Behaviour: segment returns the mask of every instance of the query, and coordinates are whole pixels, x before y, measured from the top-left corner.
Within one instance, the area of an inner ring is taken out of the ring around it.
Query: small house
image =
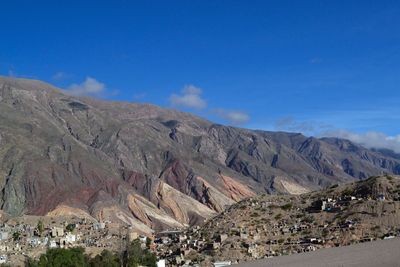
[[[51,230],[51,236],[54,237],[60,237],[64,236],[64,229],[61,227],[53,227]]]
[[[228,266],[232,265],[232,262],[230,261],[218,261],[213,263],[214,267],[219,267]]]

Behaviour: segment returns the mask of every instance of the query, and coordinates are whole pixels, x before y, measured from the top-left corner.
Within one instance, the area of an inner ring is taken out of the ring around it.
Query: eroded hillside
[[[98,219],[124,222],[145,229],[173,228],[200,223],[240,200],[261,193],[299,194],[338,183],[356,180],[384,173],[400,173],[400,160],[382,152],[369,150],[345,140],[308,138],[300,134],[255,131],[214,124],[190,114],[146,104],[110,102],[87,98],[69,96],[60,90],[40,81],[0,77],[0,204],[3,211],[13,216],[25,214],[42,215],[52,212],[57,214],[68,213],[88,214]]]

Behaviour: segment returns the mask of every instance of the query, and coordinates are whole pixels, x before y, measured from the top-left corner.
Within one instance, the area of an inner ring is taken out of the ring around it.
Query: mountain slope
[[[0,204],[2,210],[12,215],[29,214],[43,215],[61,206],[77,208],[99,219],[109,219],[143,224],[154,229],[198,223],[240,200],[261,192],[274,193],[299,193],[323,187],[335,183],[349,181],[384,173],[400,173],[400,160],[376,151],[371,151],[345,140],[308,138],[299,134],[255,131],[214,124],[190,114],[146,104],[111,102],[88,98],[70,96],[44,82],[22,79],[0,78]],[[188,206],[181,203],[193,203]]]
[[[336,185],[324,190],[310,192],[299,196],[287,195],[282,196],[260,195],[240,201],[204,224],[200,227],[189,228],[184,234],[189,239],[184,241],[173,240],[165,245],[158,240],[160,256],[168,259],[170,265],[175,265],[177,256],[182,255],[184,260],[190,260],[199,261],[201,266],[212,266],[212,262],[219,261],[227,261],[240,262],[312,251],[319,249],[343,246],[380,239],[390,239],[400,235],[400,176],[382,176],[380,177],[371,177],[366,180],[340,185]],[[201,244],[197,246],[195,240],[202,240]]]

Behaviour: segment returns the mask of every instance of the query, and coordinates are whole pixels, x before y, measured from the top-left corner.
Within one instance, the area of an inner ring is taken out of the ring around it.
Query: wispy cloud
[[[9,69],[7,74],[8,74],[9,77],[14,78],[19,78],[34,79],[38,79],[37,77],[33,75],[29,75],[18,73],[15,71],[13,67]]]
[[[145,93],[140,93],[133,95],[133,99],[138,100],[140,100],[146,98],[147,94]]]
[[[355,133],[350,131],[344,130],[335,130],[324,133],[321,135],[328,137],[337,137],[350,140],[355,143],[360,144],[368,148],[380,148],[389,149],[395,151],[396,153],[400,153],[400,135],[390,136],[383,133],[379,132],[372,131],[364,133]]]
[[[202,109],[206,107],[207,106],[207,102],[202,98],[202,90],[199,88],[192,85],[188,85],[183,88],[183,89],[180,95],[176,94],[172,94],[169,98],[170,103],[174,106],[178,106],[197,109]]]
[[[52,79],[55,81],[61,81],[66,79],[70,77],[71,75],[68,74],[64,72],[61,71],[56,73],[52,76]]]
[[[329,130],[333,128],[331,125],[324,123],[313,121],[308,120],[302,121],[297,120],[290,116],[286,117],[283,117],[275,121],[274,128],[274,129],[279,131],[298,132],[308,135],[316,135],[321,132]]]
[[[105,84],[100,82],[95,79],[91,77],[87,77],[82,83],[78,84],[73,84],[68,87],[65,91],[67,94],[78,96],[99,96],[103,94],[105,92],[106,88]]]
[[[177,106],[196,109],[199,110],[204,110],[208,105],[206,100],[202,96],[203,92],[202,89],[193,85],[188,85],[183,88],[180,94],[173,94],[169,97],[169,101],[173,106]],[[245,112],[237,110],[229,110],[222,108],[213,108],[206,110],[210,113],[226,121],[231,124],[236,125],[240,125],[245,123],[250,120],[250,116]]]
[[[240,125],[245,123],[249,121],[250,119],[250,117],[246,112],[229,110],[219,109],[214,109],[213,112],[214,114],[223,119],[234,125]]]
[[[291,132],[299,132],[308,135],[312,135],[320,137],[335,137],[349,140],[355,143],[363,146],[367,148],[384,149],[390,149],[400,154],[400,134],[392,136],[386,134],[382,132],[374,131],[369,131],[362,133],[358,133],[344,129],[340,129],[329,124],[315,121],[300,121],[296,120],[292,117],[285,117],[276,121],[274,128],[277,130],[281,130]]]

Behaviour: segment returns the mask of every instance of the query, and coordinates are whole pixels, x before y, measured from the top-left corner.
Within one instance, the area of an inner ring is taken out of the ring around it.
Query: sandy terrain
[[[377,241],[359,244],[350,246],[318,250],[318,251],[287,256],[273,258],[257,261],[244,263],[236,266],[249,267],[266,267],[270,266],[279,267],[351,267],[395,267],[400,266],[400,238],[396,238],[394,239]]]

